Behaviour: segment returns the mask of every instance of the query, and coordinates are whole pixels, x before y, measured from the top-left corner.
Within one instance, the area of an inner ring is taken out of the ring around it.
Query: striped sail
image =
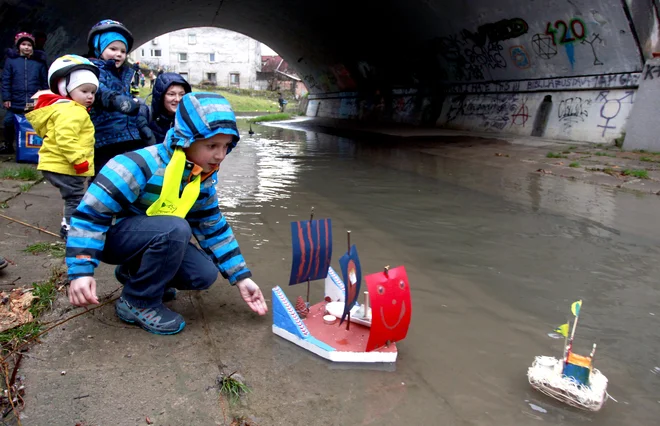
[[[327,275],[331,260],[332,248],[332,232],[331,219],[314,220],[291,222],[292,246],[293,256],[290,280],[288,285],[292,285],[313,280],[324,279]]]

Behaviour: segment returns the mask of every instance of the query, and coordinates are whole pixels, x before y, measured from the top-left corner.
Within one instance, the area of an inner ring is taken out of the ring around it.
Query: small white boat
[[[537,390],[549,396],[574,407],[591,411],[597,411],[601,409],[608,397],[607,391],[608,379],[598,369],[593,368],[589,376],[589,384],[585,385],[580,383],[572,377],[563,374],[565,364],[562,360],[548,356],[537,356],[528,371],[527,375],[529,383]]]

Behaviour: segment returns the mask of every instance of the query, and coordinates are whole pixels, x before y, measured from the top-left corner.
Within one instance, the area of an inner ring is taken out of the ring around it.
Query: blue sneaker
[[[122,321],[131,324],[137,324],[145,330],[155,334],[167,335],[179,333],[185,326],[185,319],[179,314],[172,311],[162,304],[153,308],[137,308],[132,306],[121,297],[115,304],[115,309],[118,316]]]
[[[123,285],[125,285],[125,282],[128,280],[129,274],[122,269],[122,265],[118,265],[115,269],[114,273],[117,280],[119,282]],[[177,289],[169,287],[165,289],[162,299],[163,302],[167,302],[175,300],[177,296]]]

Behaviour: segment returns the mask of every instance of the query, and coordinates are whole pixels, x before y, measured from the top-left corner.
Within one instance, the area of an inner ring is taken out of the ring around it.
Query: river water
[[[274,336],[261,343],[260,356],[266,384],[255,390],[250,411],[261,419],[291,418],[291,409],[299,412],[300,423],[288,421],[280,424],[428,424],[501,425],[544,424],[653,425],[660,419],[660,277],[658,216],[659,199],[583,183],[472,162],[448,159],[426,143],[376,143],[275,126],[252,125],[255,135],[246,134],[222,165],[218,184],[220,203],[268,299],[272,285],[281,285],[291,300],[305,293],[305,285],[286,287],[291,258],[289,221],[306,219],[314,206],[315,218],[332,217],[335,248],[332,265],[338,270],[338,259],[345,250],[345,230],[352,230],[351,242],[358,246],[364,275],[381,270],[384,265],[406,266],[412,291],[413,316],[407,338],[399,344],[399,359],[393,367],[336,366]],[[588,413],[567,407],[531,389],[525,375],[535,355],[560,356],[563,342],[551,330],[569,319],[571,302],[584,300],[574,350],[588,356],[593,342],[598,344],[594,363],[610,380],[608,391],[617,402],[610,399],[599,413]],[[322,297],[322,283],[312,287],[312,299]],[[452,143],[451,137],[432,142],[438,146]],[[278,393],[277,401],[266,398]]]

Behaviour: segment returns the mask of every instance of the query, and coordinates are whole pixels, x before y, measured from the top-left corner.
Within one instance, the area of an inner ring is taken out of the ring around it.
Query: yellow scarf
[[[181,193],[180,189],[186,161],[186,157],[183,149],[175,149],[170,162],[167,166],[165,171],[162,188],[159,198],[148,208],[146,212],[148,216],[156,216],[160,215],[169,216],[176,216],[181,218],[185,218],[199,196],[202,177],[199,175],[195,176],[192,181],[185,186]]]

